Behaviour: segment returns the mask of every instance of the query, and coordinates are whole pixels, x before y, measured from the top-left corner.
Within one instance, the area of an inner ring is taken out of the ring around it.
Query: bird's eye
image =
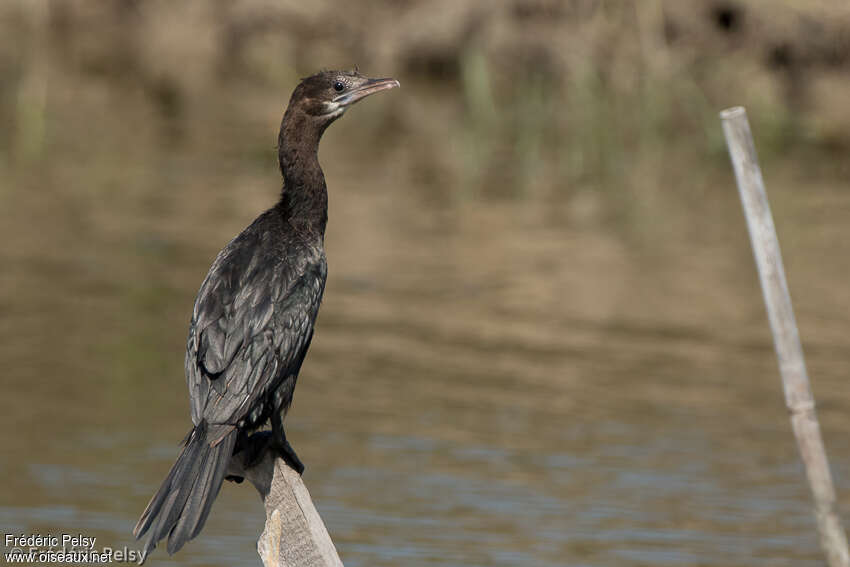
[[[344,90],[345,86],[341,81],[336,81],[333,86],[334,90],[338,92],[342,92]]]

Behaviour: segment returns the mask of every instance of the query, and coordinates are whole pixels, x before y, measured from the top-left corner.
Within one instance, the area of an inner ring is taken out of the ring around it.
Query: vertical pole
[[[820,431],[798,331],[784,272],[779,245],[745,109],[740,106],[721,111],[720,116],[746,219],[774,340],[787,406],[790,411],[792,427],[812,492],[821,544],[830,567],[850,567],[846,535],[835,509],[836,496]]]

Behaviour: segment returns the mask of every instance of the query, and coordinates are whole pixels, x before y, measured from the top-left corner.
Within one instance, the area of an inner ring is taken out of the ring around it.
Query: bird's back
[[[326,262],[321,240],[302,233],[285,218],[276,207],[261,215],[219,253],[201,287],[196,300],[187,344],[186,374],[189,387],[193,422],[197,425],[202,418],[211,424],[256,427],[269,418],[270,412],[285,408],[291,400],[291,390],[310,341],[327,274]]]

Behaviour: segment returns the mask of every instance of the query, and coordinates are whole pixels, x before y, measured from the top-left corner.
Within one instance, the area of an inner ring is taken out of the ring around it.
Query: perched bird
[[[302,80],[294,90],[280,127],[278,153],[283,185],[279,202],[256,219],[218,254],[199,290],[194,306],[188,337],[185,364],[193,426],[176,461],[134,528],[136,539],[149,532],[143,553],[145,558],[162,538],[168,536],[167,550],[171,555],[200,532],[224,479],[231,456],[248,435],[271,420],[273,448],[300,474],[304,468],[288,441],[281,421],[292,401],[294,387],[313,334],[313,328],[325,286],[327,267],[323,244],[327,215],[327,187],[318,159],[318,144],[325,129],[354,103],[374,93],[400,86],[396,79],[370,79],[354,71],[324,71]]]

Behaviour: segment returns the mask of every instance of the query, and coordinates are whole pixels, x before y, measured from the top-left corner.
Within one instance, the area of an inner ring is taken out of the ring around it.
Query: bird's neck
[[[318,129],[305,115],[292,113],[288,111],[284,117],[280,132],[278,149],[280,166],[283,177],[283,186],[278,207],[289,222],[300,231],[323,239],[327,220],[328,197],[324,175],[318,160],[318,145],[324,128]]]

